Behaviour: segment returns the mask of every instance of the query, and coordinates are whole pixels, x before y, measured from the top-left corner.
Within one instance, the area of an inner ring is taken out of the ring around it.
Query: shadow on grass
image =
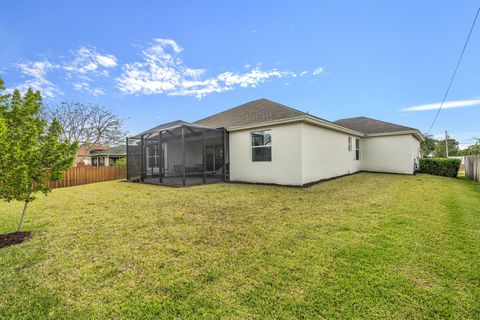
[[[29,232],[13,232],[15,233],[4,234],[0,234],[0,249],[6,247],[13,245],[19,244],[30,239],[33,233]]]

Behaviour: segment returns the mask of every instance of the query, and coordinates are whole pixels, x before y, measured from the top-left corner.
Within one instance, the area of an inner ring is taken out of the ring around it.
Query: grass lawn
[[[235,184],[218,184],[180,189],[115,181],[54,190],[49,196],[31,203],[24,229],[35,233],[27,243],[0,249],[0,319],[73,318],[80,319],[103,318],[197,318],[363,318],[367,319],[480,318],[480,186],[465,180],[422,175],[412,176],[360,173],[303,189]],[[0,234],[15,231],[23,207],[20,203],[0,203]]]

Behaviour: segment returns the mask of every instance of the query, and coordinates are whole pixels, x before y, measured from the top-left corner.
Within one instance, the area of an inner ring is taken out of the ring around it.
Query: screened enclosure
[[[178,186],[184,186],[225,181],[228,179],[228,142],[225,129],[214,129],[179,121],[174,126],[160,126],[134,137],[127,138],[127,179],[131,181]]]

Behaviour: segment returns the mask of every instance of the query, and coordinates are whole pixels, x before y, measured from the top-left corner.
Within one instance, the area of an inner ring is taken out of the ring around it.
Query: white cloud
[[[270,78],[274,77],[278,78],[282,78],[286,76],[295,76],[295,74],[291,72],[285,71],[280,71],[275,69],[268,71],[264,71],[258,68],[256,68],[246,73],[240,74],[236,73],[228,72],[223,73],[217,76],[217,79],[221,81],[225,86],[230,87],[237,85],[241,87],[255,87],[259,84],[264,82]]]
[[[480,99],[472,99],[468,100],[464,100],[450,101],[444,103],[442,109],[462,108],[465,107],[479,106],[480,104]],[[419,105],[408,107],[401,109],[401,111],[412,112],[417,111],[421,111],[436,110],[440,107],[441,103],[439,102],[440,103],[435,103],[429,104]]]
[[[305,70],[297,74],[293,72],[276,68],[268,69],[260,62],[253,64],[245,64],[239,72],[226,70],[219,74],[209,74],[205,68],[193,68],[185,64],[181,55],[183,48],[172,39],[153,39],[151,45],[140,51],[140,59],[123,65],[119,70],[117,58],[112,54],[105,53],[92,46],[83,46],[71,52],[71,57],[67,58],[60,56],[63,62],[53,64],[46,60],[33,62],[27,61],[15,65],[28,80],[18,86],[21,91],[31,87],[35,90],[40,90],[45,97],[52,98],[62,93],[59,88],[47,79],[47,73],[55,69],[57,76],[62,76],[74,90],[87,92],[96,96],[105,94],[105,82],[110,79],[111,74],[115,74],[115,85],[122,92],[128,94],[164,94],[172,96],[192,96],[200,98],[212,93],[218,93],[233,90],[237,88],[253,88],[272,79],[291,78],[308,74],[317,75],[323,73],[323,69],[318,67],[315,71]],[[283,84],[288,84],[286,79]]]
[[[322,67],[320,67],[316,68],[313,72],[313,75],[317,76],[318,75],[322,74],[324,71]]]
[[[105,93],[103,89],[99,88],[92,88],[88,82],[76,82],[72,85],[75,90],[82,91],[86,91],[90,93],[95,96],[104,95]]]
[[[141,51],[142,61],[124,65],[122,75],[116,79],[118,88],[123,92],[129,94],[159,94],[163,93],[172,96],[193,96],[201,98],[211,93],[217,93],[231,90],[235,87],[255,87],[271,78],[282,78],[288,76],[297,76],[293,72],[277,70],[278,69],[266,70],[262,70],[260,64],[245,73],[225,72],[216,76],[210,77],[205,77],[206,69],[195,69],[186,67],[183,61],[178,55],[183,49],[174,41],[170,39],[155,39],[151,46]]]
[[[103,89],[97,88],[92,88],[90,84],[96,79],[107,77],[109,76],[109,69],[114,69],[117,65],[117,59],[114,55],[99,53],[96,48],[89,46],[84,46],[73,52],[74,59],[63,65],[63,69],[67,72],[67,77],[76,81],[72,85],[75,90],[84,91],[88,92],[96,96],[105,94],[104,93]]]
[[[97,52],[96,48],[92,47],[82,47],[73,53],[74,59],[64,65],[64,69],[72,76],[76,74],[86,75],[87,74],[107,76],[108,74],[107,69],[114,68],[117,64],[117,60],[115,56],[110,54],[101,54]]]
[[[35,91],[40,91],[44,97],[50,98],[54,98],[56,95],[63,94],[58,87],[51,82],[46,78],[48,72],[58,67],[58,65],[55,65],[46,60],[41,61],[28,61],[16,64],[15,67],[19,69],[22,74],[32,78],[17,86],[16,89],[17,89],[23,92],[27,91],[29,87],[30,88]]]
[[[104,55],[98,54],[96,57],[97,62],[102,66],[108,68],[112,68],[116,66],[117,66],[117,60],[115,57],[115,56],[108,54],[109,55]]]

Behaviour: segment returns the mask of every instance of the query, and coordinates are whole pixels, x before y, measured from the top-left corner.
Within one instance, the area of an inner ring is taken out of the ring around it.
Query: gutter
[[[417,140],[421,142],[425,140],[423,136],[418,130],[410,130],[389,132],[379,133],[373,133],[369,134],[356,131],[318,118],[307,115],[302,116],[257,123],[249,125],[245,125],[228,127],[225,129],[230,132],[246,130],[279,125],[286,124],[301,122],[305,122],[317,126],[322,127],[336,131],[342,132],[353,136],[366,138],[371,137],[391,136],[412,134]]]
[[[410,134],[414,136],[415,138],[421,142],[425,140],[422,134],[417,130],[406,130],[402,131],[398,131],[381,133],[377,133],[365,134],[365,137],[375,137],[390,136],[403,135]]]
[[[305,116],[291,117],[293,118],[282,119],[271,121],[257,123],[249,125],[227,127],[226,130],[230,132],[237,131],[252,129],[263,127],[300,122],[306,122],[316,126],[323,127],[337,131],[353,135],[359,137],[363,137],[366,135],[360,132],[343,127],[327,121],[321,120],[312,116],[304,115]]]

